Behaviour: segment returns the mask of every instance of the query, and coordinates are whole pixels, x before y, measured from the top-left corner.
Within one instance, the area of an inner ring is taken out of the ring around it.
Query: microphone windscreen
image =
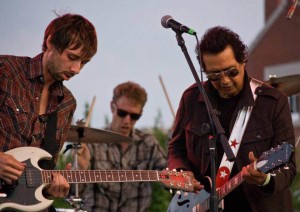
[[[162,16],[161,23],[164,28],[170,28],[169,24],[168,26],[168,21],[173,18],[169,15],[167,15],[163,17]]]

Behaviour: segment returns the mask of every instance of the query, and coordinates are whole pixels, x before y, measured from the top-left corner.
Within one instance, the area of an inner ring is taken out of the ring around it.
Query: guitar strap
[[[47,123],[44,140],[43,141],[41,145],[41,148],[45,150],[52,155],[52,159],[50,160],[42,160],[40,165],[42,169],[53,170],[55,167],[54,158],[56,154],[59,150],[59,145],[56,140],[57,119],[57,110],[52,113],[50,113],[47,117]]]
[[[239,150],[240,144],[242,140],[244,132],[251,114],[253,106],[244,106],[239,112],[237,117],[232,131],[230,137],[228,141],[235,157],[236,157]],[[226,154],[224,152],[220,166],[217,173],[216,180],[216,188],[219,188],[225,184],[229,179],[230,173],[232,169],[234,162],[230,162],[227,158]],[[254,100],[255,101],[257,96],[255,93],[256,88],[262,85],[262,82],[259,81],[255,79],[251,79],[250,84],[251,89]]]

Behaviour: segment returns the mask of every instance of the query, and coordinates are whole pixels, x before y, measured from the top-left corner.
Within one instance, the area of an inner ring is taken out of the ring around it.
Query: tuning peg
[[[275,177],[277,175],[274,173],[275,172],[271,173],[271,176]]]
[[[173,193],[173,189],[171,189],[168,191],[172,194]]]
[[[288,168],[287,163],[283,168],[283,169],[288,170],[289,170],[289,166]]]
[[[166,170],[169,171],[169,168],[167,166]]]
[[[182,193],[180,192],[182,191],[178,190],[177,189],[176,194],[180,195]]]
[[[176,176],[179,176],[179,174],[176,169],[173,169],[173,171],[174,171]]]

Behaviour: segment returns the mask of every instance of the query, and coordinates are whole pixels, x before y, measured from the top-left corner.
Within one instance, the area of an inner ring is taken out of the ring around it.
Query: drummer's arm
[[[78,169],[81,170],[86,170],[88,169],[90,165],[90,161],[91,157],[90,151],[86,144],[84,143],[82,143],[81,146],[80,150],[79,148],[77,155],[78,153]]]

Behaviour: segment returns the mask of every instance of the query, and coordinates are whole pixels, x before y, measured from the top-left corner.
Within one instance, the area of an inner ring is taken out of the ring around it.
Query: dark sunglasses
[[[129,115],[131,119],[136,121],[137,120],[141,117],[142,114],[132,113],[130,113],[124,110],[118,108],[118,107],[115,103],[115,105],[117,109],[117,115],[122,118],[127,117],[125,116]]]
[[[221,79],[221,73],[223,72],[225,76],[231,77],[231,78],[235,77],[239,74],[239,70],[234,68],[232,69],[225,70],[221,71],[215,72],[208,73],[210,72],[205,72],[208,80],[213,81],[217,81]]]

